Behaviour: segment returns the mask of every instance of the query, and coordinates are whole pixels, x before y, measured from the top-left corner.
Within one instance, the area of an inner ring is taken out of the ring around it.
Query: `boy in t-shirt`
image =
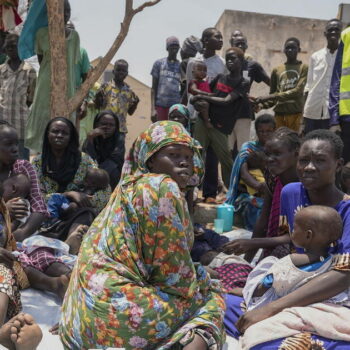
[[[152,77],[152,89],[151,93],[152,107],[152,115],[153,121],[167,120],[168,118],[169,109],[172,105],[180,103],[181,96],[180,95],[181,76],[180,67],[180,62],[177,58],[177,55],[180,48],[178,38],[172,36],[166,39],[166,49],[168,52],[168,56],[157,60],[153,65],[151,73]]]
[[[249,83],[242,77],[242,66],[244,58],[244,54],[242,50],[238,48],[231,48],[226,51],[226,64],[229,74],[220,74],[211,82],[211,89],[215,96],[198,95],[193,97],[191,102],[195,104],[200,113],[209,113],[210,121],[214,128],[207,128],[201,117],[197,121],[194,136],[201,144],[205,150],[210,144],[221,162],[223,173],[223,179],[226,186],[229,186],[229,182],[232,165],[232,158],[229,150],[227,137],[233,130],[236,119],[244,108],[249,107],[248,95]]]
[[[270,95],[257,98],[255,102],[264,108],[274,107],[276,123],[276,128],[284,126],[298,132],[300,128],[304,103],[304,88],[306,84],[308,70],[308,66],[297,59],[298,54],[300,51],[300,41],[296,38],[292,37],[287,39],[284,45],[284,52],[288,60],[284,64],[273,69],[271,76],[270,91]]]

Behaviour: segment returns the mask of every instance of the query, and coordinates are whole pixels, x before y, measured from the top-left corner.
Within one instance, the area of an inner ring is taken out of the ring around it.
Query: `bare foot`
[[[66,240],[65,243],[69,245],[70,246],[69,253],[75,255],[77,255],[79,251],[82,240],[84,235],[87,231],[88,227],[84,225],[79,225],[76,230],[71,233]]]
[[[62,275],[58,277],[53,277],[54,281],[54,290],[56,295],[63,300],[67,289],[69,284],[69,277],[66,275]]]
[[[15,326],[11,326],[11,339],[14,345],[16,350],[35,350],[40,342],[42,338],[42,332],[39,326],[35,322],[31,315],[27,314],[22,315],[24,321],[23,325],[19,328]]]
[[[0,328],[0,344],[8,349],[12,350],[16,349],[14,344],[11,340],[11,328],[16,328],[19,332],[20,330],[22,325],[24,325],[24,316],[23,314],[19,314],[14,317],[6,323]]]

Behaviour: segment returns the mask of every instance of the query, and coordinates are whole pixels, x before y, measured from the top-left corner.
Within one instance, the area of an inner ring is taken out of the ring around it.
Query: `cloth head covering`
[[[81,153],[79,149],[79,135],[73,123],[69,120],[63,117],[57,117],[50,120],[45,129],[42,151],[42,171],[44,176],[47,176],[57,182],[59,186],[58,192],[61,193],[65,191],[67,185],[73,180],[81,162]],[[52,152],[48,137],[49,128],[55,121],[62,121],[70,128],[70,140],[64,154],[64,161],[58,166],[56,159]]]
[[[161,121],[153,124],[135,140],[125,161],[122,172],[122,182],[127,182],[130,180],[130,176],[134,177],[149,173],[149,169],[147,167],[147,162],[150,158],[154,154],[164,147],[173,144],[181,144],[186,145],[192,149],[194,153],[193,160],[194,166],[193,173],[188,186],[193,187],[199,185],[203,176],[204,167],[200,152],[201,148],[199,142],[192,138],[183,125],[177,122],[169,121]]]
[[[94,119],[93,126],[94,129],[98,127],[98,123],[102,117],[106,115],[110,115],[114,118],[116,126],[116,130],[112,137],[104,138],[101,136],[95,138],[93,143],[97,158],[96,159],[98,163],[102,163],[105,160],[110,157],[110,156],[117,146],[120,133],[119,130],[119,120],[116,114],[109,110],[104,110],[96,115]]]
[[[177,111],[183,115],[187,120],[188,121],[186,129],[189,133],[190,131],[190,113],[188,109],[185,105],[181,104],[175,104],[171,106],[168,113],[168,116],[170,116],[170,115],[173,111]]]
[[[171,45],[172,45],[176,44],[179,45],[179,39],[177,37],[173,36],[169,37],[166,40],[166,48],[167,48]]]
[[[202,43],[200,39],[192,35],[192,36],[189,37],[185,39],[181,48],[181,49],[184,53],[194,57],[197,53],[202,51],[203,47]]]

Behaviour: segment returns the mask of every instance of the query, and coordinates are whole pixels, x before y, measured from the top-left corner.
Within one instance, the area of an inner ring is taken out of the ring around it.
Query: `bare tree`
[[[78,108],[89,91],[102,74],[115,55],[128,34],[133,17],[138,13],[142,11],[147,7],[152,7],[162,0],[157,0],[147,1],[134,9],[134,0],[125,0],[125,11],[124,16],[119,33],[116,38],[111,47],[105,56],[101,58],[97,66],[90,71],[87,78],[72,98],[67,99],[67,67],[66,56],[65,33],[63,14],[63,0],[47,0],[47,4],[49,23],[49,30],[51,53],[51,117],[62,116],[68,116]]]

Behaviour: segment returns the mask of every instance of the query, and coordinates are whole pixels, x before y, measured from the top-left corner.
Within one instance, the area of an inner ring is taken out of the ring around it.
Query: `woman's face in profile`
[[[157,174],[165,174],[170,176],[178,185],[181,190],[185,190],[188,185],[192,175],[193,175],[193,152],[188,146],[179,144],[172,144],[174,145],[169,145],[162,148],[149,159],[147,164],[150,171]]]
[[[48,132],[48,140],[51,147],[56,150],[61,150],[66,149],[68,145],[70,140],[70,130],[67,124],[62,121],[54,121],[50,126]]]

